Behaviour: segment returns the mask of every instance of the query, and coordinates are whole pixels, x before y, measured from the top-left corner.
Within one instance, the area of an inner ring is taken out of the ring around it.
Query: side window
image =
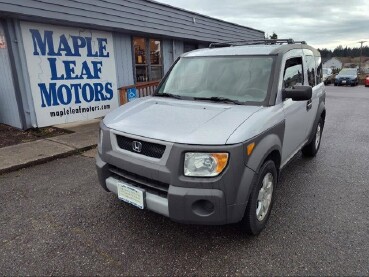
[[[317,67],[316,76],[316,83],[319,84],[323,81],[323,74],[322,65],[322,61],[321,57],[315,57],[316,67],[317,65],[316,69]]]
[[[309,56],[306,56],[307,74],[308,78],[308,82],[309,86],[314,87],[315,85],[315,77],[316,71],[315,60],[314,56],[312,56],[308,55]]]
[[[283,81],[284,88],[291,88],[296,85],[302,85],[304,82],[303,71],[302,60],[301,56],[296,58],[292,58],[286,61],[284,72],[284,76]]]

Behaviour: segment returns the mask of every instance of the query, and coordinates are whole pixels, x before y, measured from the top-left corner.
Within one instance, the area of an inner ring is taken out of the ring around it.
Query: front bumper
[[[168,217],[174,221],[182,223],[219,225],[238,222],[242,219],[246,207],[250,189],[256,175],[254,171],[245,166],[243,158],[244,149],[243,145],[222,146],[222,150],[215,146],[200,146],[171,144],[167,146],[168,152],[159,160],[148,158],[141,155],[126,152],[116,148],[117,146],[114,141],[114,133],[104,131],[103,145],[99,149],[96,159],[97,171],[100,183],[105,190],[117,194],[117,189],[121,181],[145,190],[145,207],[152,211]],[[206,151],[226,151],[230,153],[230,160],[227,169],[219,176],[211,178],[199,178],[187,177],[183,175],[183,161],[184,153],[188,151]]]

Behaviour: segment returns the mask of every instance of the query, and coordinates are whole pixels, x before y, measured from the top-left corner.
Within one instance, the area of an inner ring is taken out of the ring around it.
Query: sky
[[[254,1],[246,0],[156,0],[156,1],[231,22],[263,31],[270,36],[275,32],[279,38],[292,38],[296,40],[305,40],[308,44],[318,48],[327,48],[332,50],[339,45],[350,47],[360,47],[359,41],[366,40],[369,46],[369,0],[281,0],[277,1],[273,0],[258,0]]]

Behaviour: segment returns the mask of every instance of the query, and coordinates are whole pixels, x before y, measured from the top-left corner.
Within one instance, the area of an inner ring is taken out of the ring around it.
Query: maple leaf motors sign
[[[100,117],[118,106],[115,63],[112,34],[107,32],[40,24],[36,23],[22,22],[21,25],[23,41],[32,94],[38,127],[41,127],[90,119]]]

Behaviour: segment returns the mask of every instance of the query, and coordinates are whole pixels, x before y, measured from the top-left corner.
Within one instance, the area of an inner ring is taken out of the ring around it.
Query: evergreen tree
[[[352,48],[346,46],[344,49],[341,45],[336,47],[333,51],[325,48],[321,49],[317,49],[320,51],[321,55],[323,58],[340,57],[352,57],[352,58],[356,57],[360,57],[360,47],[356,47]],[[369,57],[369,46],[363,46],[362,51],[362,56],[367,57]]]
[[[274,32],[273,33],[269,38],[272,39],[278,39],[278,35]]]

